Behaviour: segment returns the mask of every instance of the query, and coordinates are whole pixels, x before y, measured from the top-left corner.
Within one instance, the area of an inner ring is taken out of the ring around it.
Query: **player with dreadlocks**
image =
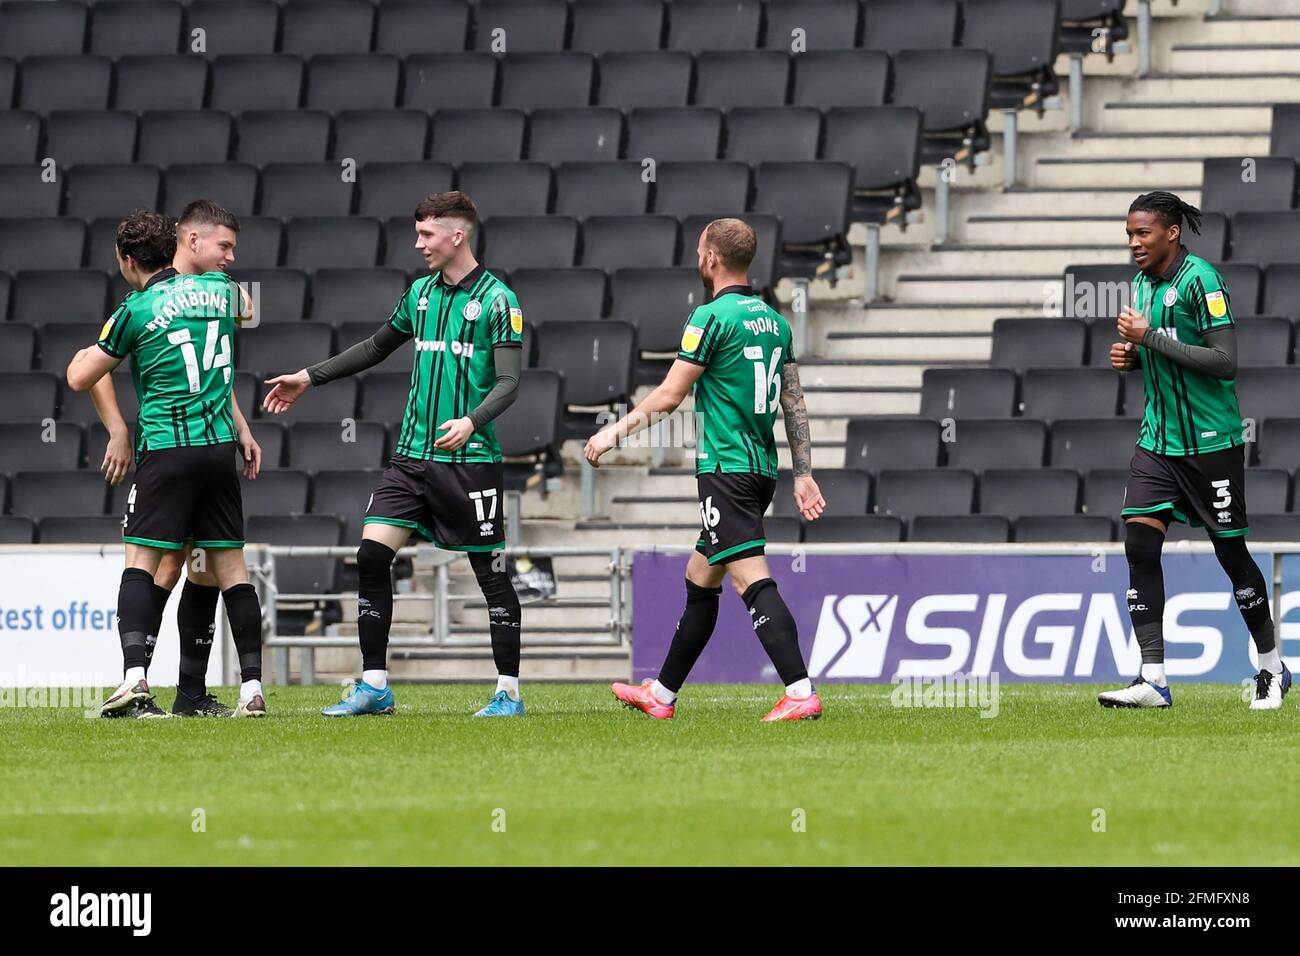
[[[1165,675],[1162,625],[1165,600],[1161,553],[1170,520],[1206,527],[1218,559],[1231,580],[1236,601],[1259,655],[1259,669],[1251,709],[1279,709],[1292,680],[1277,647],[1264,576],[1244,544],[1248,526],[1244,489],[1244,434],[1235,388],[1237,349],[1229,293],[1216,269],[1180,243],[1184,226],[1199,234],[1201,212],[1167,191],[1142,194],[1131,204],[1127,219],[1128,245],[1140,270],[1132,282],[1132,301],[1117,318],[1120,341],[1110,347],[1111,366],[1120,371],[1142,368],[1146,400],[1121,512],[1126,527],[1125,550],[1130,569],[1129,611],[1141,653],[1141,675],[1125,688],[1100,694],[1098,702],[1107,707],[1169,707],[1173,702]]]

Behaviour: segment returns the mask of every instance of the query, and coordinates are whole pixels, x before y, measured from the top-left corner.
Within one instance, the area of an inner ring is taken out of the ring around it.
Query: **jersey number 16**
[[[754,414],[765,414],[770,409],[775,409],[779,390],[778,368],[782,349],[778,347],[773,350],[770,360],[770,366],[765,366],[761,358],[753,363],[754,381]]]

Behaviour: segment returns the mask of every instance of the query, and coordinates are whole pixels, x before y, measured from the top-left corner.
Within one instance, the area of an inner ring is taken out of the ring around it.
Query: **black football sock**
[[[1127,595],[1130,616],[1139,645],[1142,664],[1164,664],[1164,644],[1162,627],[1165,599],[1161,554],[1165,536],[1156,528],[1140,522],[1128,522],[1126,526],[1125,549],[1130,571],[1130,585]]]
[[[146,648],[147,654],[146,671],[152,659],[152,655],[161,629],[165,608],[171,592],[165,588],[152,582],[152,597],[154,613],[151,619]]]
[[[123,653],[124,671],[135,667],[147,668],[152,652],[153,643],[156,639],[156,629],[153,623],[157,615],[153,592],[154,585],[152,575],[143,569],[128,568],[122,573],[118,601],[118,630]]]
[[[678,623],[658,679],[663,686],[674,693],[678,693],[708,642],[716,625],[722,587],[706,588],[686,579],[686,604]]]
[[[184,583],[178,605],[177,614],[180,648],[178,689],[191,698],[202,697],[207,694],[206,673],[214,639],[216,607],[220,592],[220,588],[198,584],[188,578]]]
[[[509,576],[505,571],[493,569],[497,553],[471,552],[469,558],[477,580],[488,606],[489,628],[495,666],[499,675],[518,678],[521,658],[521,614],[520,603]]]
[[[750,613],[752,625],[783,683],[786,687],[808,677],[798,641],[797,629],[794,619],[780,595],[775,581],[769,577],[752,583],[744,592],[743,599]]]
[[[1261,570],[1250,555],[1244,539],[1238,536],[1227,538],[1212,536],[1216,556],[1232,582],[1236,603],[1255,644],[1257,652],[1262,655],[1273,651],[1276,646],[1274,627],[1268,603],[1268,588]]]
[[[226,589],[222,594],[240,664],[241,681],[260,680],[262,675],[262,625],[260,603],[256,590],[251,583],[241,583]]]
[[[391,566],[395,556],[394,550],[376,541],[363,539],[357,553],[358,581],[358,630],[364,670],[386,670],[386,652],[393,612],[393,588],[391,574]]]

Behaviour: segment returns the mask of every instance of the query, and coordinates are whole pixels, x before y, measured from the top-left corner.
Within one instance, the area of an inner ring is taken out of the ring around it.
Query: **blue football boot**
[[[390,685],[381,690],[373,687],[359,680],[347,686],[343,699],[338,703],[322,709],[322,714],[326,716],[339,717],[379,714],[392,714],[395,709],[394,696]]]
[[[501,690],[496,692],[487,705],[472,716],[479,717],[494,717],[523,716],[525,712],[524,702],[512,699],[506,691]]]

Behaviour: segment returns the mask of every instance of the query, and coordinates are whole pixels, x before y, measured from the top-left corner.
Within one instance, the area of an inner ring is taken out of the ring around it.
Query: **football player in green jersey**
[[[519,716],[525,712],[519,689],[520,605],[500,552],[504,545],[503,476],[500,451],[493,422],[516,398],[522,359],[523,315],[513,292],[474,258],[472,248],[478,213],[471,199],[460,191],[433,194],[419,203],[414,214],[416,243],[431,272],[411,285],[387,321],[370,338],[310,368],[272,378],[262,404],[269,413],[282,413],[308,389],[372,367],[413,337],[415,349],[410,392],[394,454],[371,497],[364,519],[363,539],[358,550],[358,627],[364,673],[340,703],[325,709],[326,716],[353,716],[393,712],[395,699],[387,680],[386,653],[393,608],[391,562],[413,533],[446,549],[466,552],[487,604],[493,656],[499,674],[495,695],[475,716]]]
[[[233,338],[236,321],[246,311],[242,291],[222,272],[182,276],[170,267],[176,250],[176,225],[160,214],[138,210],[120,224],[115,237],[119,270],[133,290],[105,323],[97,344],[79,351],[67,369],[67,383],[76,391],[88,391],[128,355],[132,356],[132,377],[140,403],[136,447],[136,472],[124,523],[126,561],[118,601],[119,632],[124,656],[124,682],[101,707],[103,715],[166,716],[153,703],[145,674],[156,607],[154,579],[165,551],[181,551],[189,538],[206,552],[207,562],[219,583],[240,659],[242,682],[235,716],[261,717],[266,711],[261,685],[261,614],[257,593],[248,581],[243,552],[243,513],[234,453],[239,441],[231,409]]]
[[[1161,555],[1168,524],[1175,520],[1206,528],[1218,559],[1231,580],[1237,605],[1256,646],[1260,668],[1250,709],[1277,709],[1292,680],[1277,647],[1264,576],[1246,548],[1245,441],[1235,388],[1237,349],[1229,292],[1217,270],[1180,243],[1183,226],[1199,233],[1200,212],[1171,193],[1158,191],[1139,196],[1130,206],[1127,222],[1129,247],[1140,270],[1132,284],[1132,303],[1118,316],[1119,341],[1110,346],[1111,367],[1124,371],[1140,368],[1144,379],[1146,402],[1121,514],[1126,526],[1125,548],[1130,570],[1129,611],[1141,652],[1141,673],[1128,687],[1098,695],[1101,705],[1111,707],[1168,707],[1173,702],[1165,674],[1162,624],[1165,600]]]
[[[156,617],[150,634],[155,641],[166,605],[184,567],[188,571],[176,611],[180,648],[180,659],[177,692],[171,713],[176,716],[229,716],[232,710],[208,692],[205,679],[214,638],[218,583],[199,556],[193,558],[190,541],[182,551],[165,551],[155,578]],[[177,247],[171,266],[181,275],[226,272],[234,261],[239,229],[237,217],[210,200],[197,200],[187,205],[177,221]],[[130,436],[117,401],[112,376],[105,376],[90,390],[96,409],[109,435],[101,471],[114,486],[124,479],[132,459]],[[255,480],[260,470],[261,452],[231,390],[231,409],[248,479]]]
[[[778,406],[783,411],[794,471],[793,499],[806,522],[819,518],[826,504],[812,475],[809,425],[788,322],[749,287],[748,269],[757,249],[754,230],[740,219],[718,219],[702,230],[697,247],[699,274],[710,297],[687,318],[677,358],[661,384],[628,415],[598,432],[586,445],[585,456],[592,465],[625,438],[652,423],[652,416],[673,413],[692,390],[701,427],[695,456],[702,532],[687,567],[685,608],[658,679],[635,686],[616,682],[612,688],[618,700],[655,718],[672,718],[678,693],[715,628],[722,582],[727,575],[747,606],[754,629],[785,686],[785,694],[763,720],[817,719],[822,705],[809,679],[793,618],[770,575],[765,556],[763,517],[775,490],[778,456],[772,431]]]

